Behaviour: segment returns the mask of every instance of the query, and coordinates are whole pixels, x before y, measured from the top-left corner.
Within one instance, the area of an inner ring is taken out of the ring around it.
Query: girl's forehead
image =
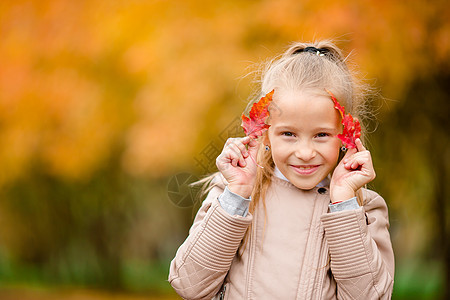
[[[270,113],[271,117],[284,116],[301,113],[304,114],[320,114],[324,113],[328,115],[336,113],[333,102],[328,94],[317,90],[304,90],[300,91],[282,90],[277,90],[274,95],[273,100],[273,104]]]
[[[339,128],[340,120],[339,112],[334,108],[334,104],[329,95],[316,93],[312,91],[296,92],[286,91],[280,92],[277,96],[276,91],[271,105],[269,122],[272,129],[289,127],[290,128],[295,128],[299,130],[315,130],[318,128],[326,128],[335,129]]]

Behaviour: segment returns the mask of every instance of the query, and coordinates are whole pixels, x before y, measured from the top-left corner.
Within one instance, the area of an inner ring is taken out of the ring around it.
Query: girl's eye
[[[320,138],[323,137],[327,137],[330,135],[327,133],[318,133],[316,136]]]
[[[283,137],[284,136],[286,136],[290,137],[294,135],[292,132],[282,132]]]

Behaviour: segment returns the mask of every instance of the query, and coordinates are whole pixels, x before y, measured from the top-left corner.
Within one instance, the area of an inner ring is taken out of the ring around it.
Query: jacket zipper
[[[225,293],[226,289],[226,285],[224,285],[219,295],[219,300],[224,300]]]
[[[250,294],[250,286],[251,282],[250,281],[252,270],[253,259],[254,245],[253,245],[256,239],[256,231],[258,214],[257,210],[255,210],[254,215],[254,221],[252,225],[252,231],[249,237],[249,243],[248,248],[249,246],[248,264],[247,269],[246,284],[245,293],[248,299],[251,299]]]

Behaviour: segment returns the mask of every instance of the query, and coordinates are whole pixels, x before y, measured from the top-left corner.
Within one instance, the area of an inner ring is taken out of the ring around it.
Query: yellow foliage
[[[353,56],[368,78],[379,78],[385,94],[391,98],[399,98],[419,73],[425,75],[442,63],[449,64],[449,8],[444,1],[426,5],[420,1],[344,1],[305,1],[289,0],[244,2],[240,1],[207,2],[198,0],[180,1],[120,1],[92,0],[88,1],[11,1],[0,4],[0,28],[2,33],[0,79],[0,163],[4,171],[0,179],[0,185],[20,177],[35,163],[55,175],[70,179],[86,178],[105,163],[117,145],[124,145],[122,164],[127,172],[138,175],[164,176],[183,166],[192,166],[198,132],[209,125],[204,120],[222,98],[237,85],[237,78],[246,74],[242,62],[255,61],[269,57],[293,40],[311,40],[315,38],[337,38],[347,50],[355,50]],[[238,111],[243,110],[242,94],[228,101]],[[241,87],[241,92],[250,94],[250,87]],[[225,117],[217,112],[217,118]]]

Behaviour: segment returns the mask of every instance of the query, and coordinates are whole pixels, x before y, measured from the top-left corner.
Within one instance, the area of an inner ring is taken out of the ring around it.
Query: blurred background
[[[450,295],[449,113],[450,108],[450,9],[447,1],[321,0],[212,1],[194,0],[175,1],[141,0],[38,1],[2,0],[0,7],[0,299],[178,299],[167,281],[169,262],[184,239],[201,201],[186,184],[215,170],[214,161],[228,136],[243,135],[238,119],[254,89],[253,76],[245,76],[255,70],[255,64],[277,55],[292,41],[334,38],[360,69],[361,75],[383,95],[372,99],[373,118],[369,122],[369,145],[378,177],[370,186],[384,196],[390,209],[391,235],[396,256],[395,299],[449,299]]]

